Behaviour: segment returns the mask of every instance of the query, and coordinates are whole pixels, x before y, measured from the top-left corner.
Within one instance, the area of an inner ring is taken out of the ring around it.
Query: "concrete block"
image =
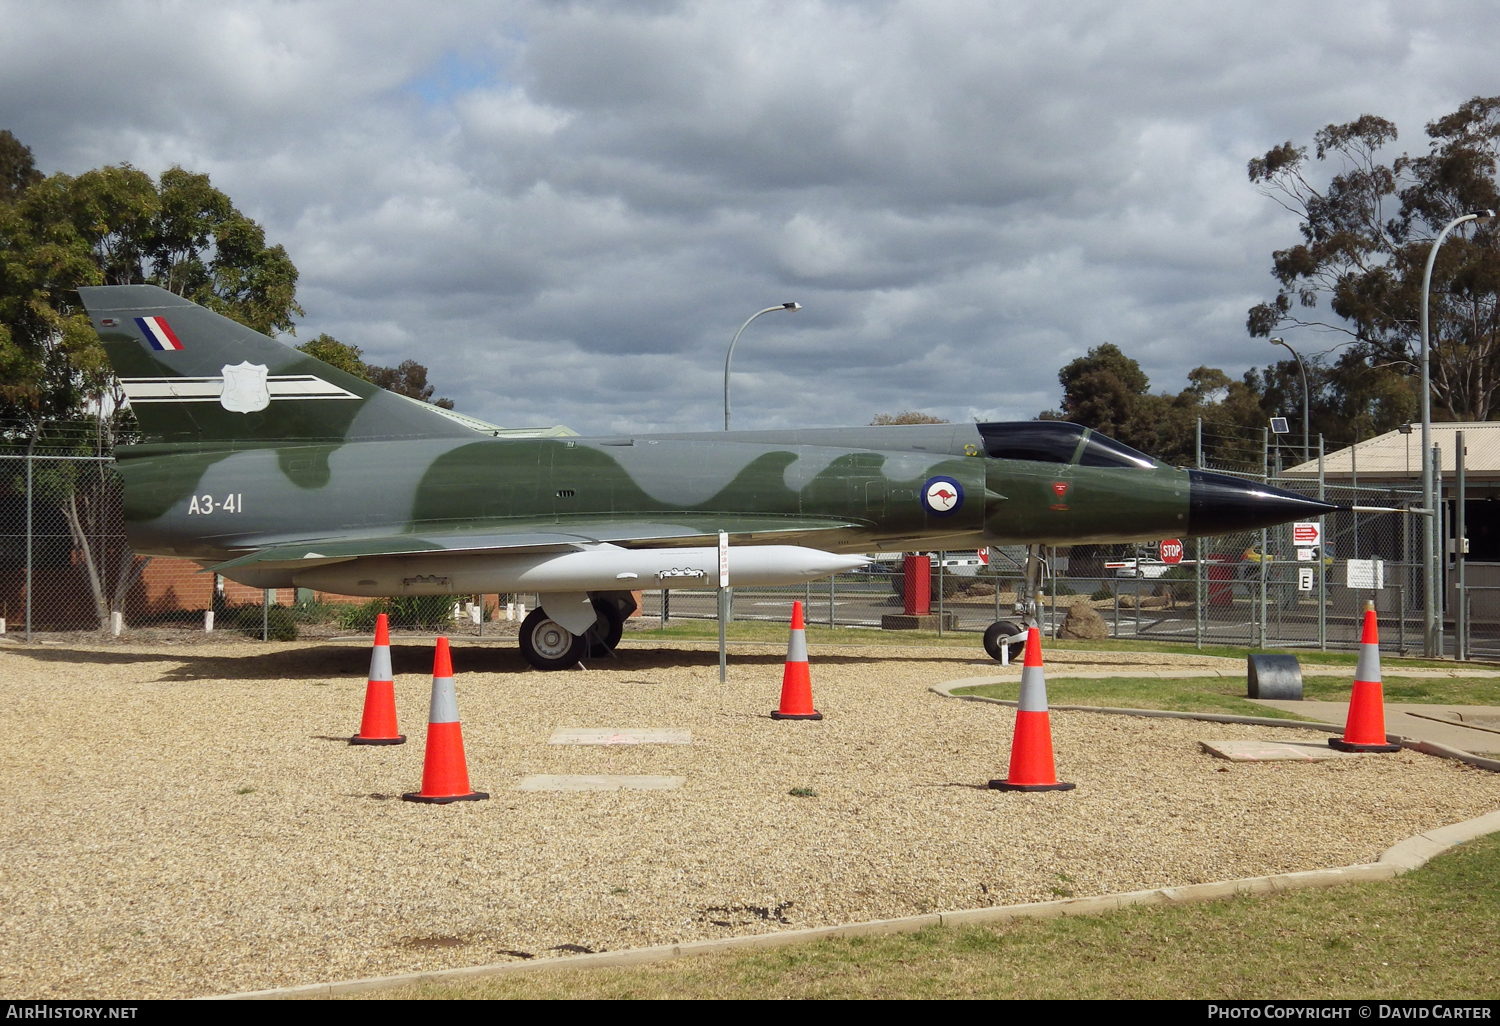
[[[939,617],[936,613],[927,615],[885,614],[881,616],[881,626],[883,630],[939,630]],[[949,630],[955,629],[955,614],[946,610],[942,615],[942,629]]]

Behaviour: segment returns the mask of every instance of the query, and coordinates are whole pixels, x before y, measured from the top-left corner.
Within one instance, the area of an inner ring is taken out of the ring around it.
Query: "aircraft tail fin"
[[[78,290],[135,414],[146,442],[234,447],[293,442],[333,442],[422,437],[472,438],[486,433],[481,425],[389,392],[168,291],[152,285],[82,287]]]

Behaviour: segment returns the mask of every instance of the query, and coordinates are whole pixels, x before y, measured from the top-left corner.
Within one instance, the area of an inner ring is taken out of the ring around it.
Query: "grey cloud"
[[[73,171],[126,160],[156,172],[174,162],[206,172],[289,249],[302,272],[303,337],[323,330],[361,346],[375,363],[417,357],[461,410],[502,423],[569,423],[580,430],[691,429],[720,423],[723,351],[739,322],[760,306],[795,298],[805,310],[758,320],[736,351],[735,426],[867,422],[874,413],[916,408],[951,418],[1031,416],[1058,401],[1057,368],[1092,345],[1111,340],[1142,361],[1157,388],[1181,388],[1187,370],[1205,362],[1236,373],[1275,357],[1243,332],[1244,309],[1270,293],[1269,254],[1295,236],[1293,222],[1245,182],[1244,161],[1272,145],[1370,110],[1399,121],[1405,146],[1421,149],[1420,125],[1474,94],[1494,92],[1489,47],[1500,13],[1478,2],[1411,8],[1374,2],[1174,4],[815,3],[323,3],[25,5],[0,0],[0,122],[35,147],[44,169]]]

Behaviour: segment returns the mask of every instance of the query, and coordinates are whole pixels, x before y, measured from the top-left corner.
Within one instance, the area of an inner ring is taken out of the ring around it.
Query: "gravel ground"
[[[528,671],[512,647],[457,646],[458,693],[473,786],[494,793],[492,801],[427,807],[392,799],[420,782],[431,649],[403,645],[394,652],[404,747],[351,747],[342,742],[358,724],[368,652],[356,644],[240,644],[201,648],[134,646],[0,648],[0,833],[0,989],[15,997],[135,997],[199,995],[479,963],[579,949],[598,950],[1348,864],[1369,860],[1401,837],[1500,808],[1500,776],[1412,753],[1311,764],[1232,765],[1201,752],[1198,740],[1287,736],[1277,729],[1054,712],[1052,720],[1059,770],[1076,792],[1013,795],[982,787],[1005,771],[1013,713],[1003,706],[941,699],[928,685],[984,672],[995,664],[952,649],[813,648],[813,680],[824,722],[774,722],[767,717],[779,694],[782,655],[759,646],[732,647],[731,683],[721,688],[711,646],[630,647],[597,670],[550,674]],[[674,774],[688,778],[680,792],[516,792],[525,774]],[[692,745],[582,747],[547,744],[556,727],[678,727],[692,730]]]

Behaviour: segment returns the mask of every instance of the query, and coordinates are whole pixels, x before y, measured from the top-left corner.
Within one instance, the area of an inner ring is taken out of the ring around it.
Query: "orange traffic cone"
[[[434,675],[421,792],[402,794],[403,800],[437,804],[488,799],[490,794],[470,790],[460,724],[457,710],[450,650],[447,637],[438,637],[435,655]]]
[[[779,708],[770,713],[771,718],[779,720],[821,720],[824,716],[813,708],[802,602],[796,601],[793,606],[788,652],[785,664],[782,690]]]
[[[387,613],[380,613],[377,620],[362,721],[359,732],[350,739],[350,745],[395,745],[405,743],[406,737],[398,733],[389,644]]]
[[[1373,604],[1367,602],[1360,648],[1344,735],[1340,738],[1330,738],[1328,743],[1333,748],[1348,752],[1392,752],[1400,750],[1401,745],[1388,743],[1385,730],[1377,622]]]
[[[990,780],[988,786],[993,789],[1019,791],[1071,790],[1076,784],[1058,782],[1055,770],[1039,632],[1038,628],[1030,627],[1027,637],[1008,777],[1003,780]]]

